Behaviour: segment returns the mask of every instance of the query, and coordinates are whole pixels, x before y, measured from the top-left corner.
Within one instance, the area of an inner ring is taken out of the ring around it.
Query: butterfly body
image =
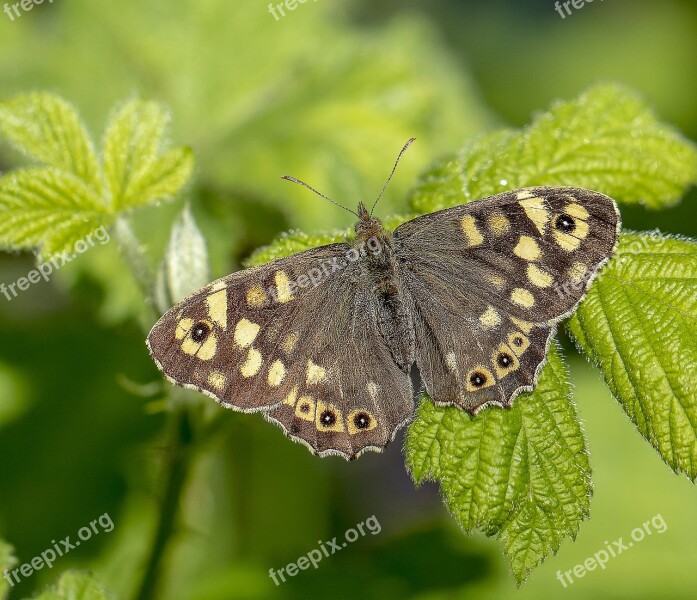
[[[472,413],[491,405],[509,407],[517,395],[534,387],[556,325],[573,311],[598,271],[616,249],[620,218],[614,201],[602,194],[576,188],[540,187],[508,192],[413,219],[389,233],[360,203],[353,241],[312,249],[222,278],[170,309],[153,328],[147,340],[153,357],[168,378],[176,383],[201,390],[228,407],[247,412],[262,411],[267,419],[281,426],[287,435],[322,456],[332,454],[353,458],[368,449],[381,450],[413,416],[414,402],[410,373],[415,365],[430,396],[438,405],[453,405]]]

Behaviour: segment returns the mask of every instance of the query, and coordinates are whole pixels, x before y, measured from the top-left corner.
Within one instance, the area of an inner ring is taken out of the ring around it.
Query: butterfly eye
[[[199,343],[204,341],[210,332],[211,328],[207,323],[203,322],[197,322],[193,327],[191,331],[191,337],[194,342]]]
[[[329,427],[333,426],[336,422],[336,416],[334,412],[327,410],[320,415],[320,421],[324,426]]]
[[[476,372],[471,375],[470,379],[470,383],[475,387],[481,387],[487,382],[487,378],[485,374],[480,372]]]
[[[505,368],[509,367],[513,362],[512,358],[509,354],[505,353],[500,353],[497,358],[497,362],[500,367]]]
[[[573,232],[576,228],[576,223],[574,219],[569,214],[563,213],[556,218],[554,225],[556,229],[565,233],[569,233]]]
[[[353,420],[354,424],[357,429],[365,429],[370,426],[371,420],[369,414],[362,412],[355,415]]]

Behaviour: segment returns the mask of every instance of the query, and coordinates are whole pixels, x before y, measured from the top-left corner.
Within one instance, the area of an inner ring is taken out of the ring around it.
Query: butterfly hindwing
[[[520,391],[532,389],[556,323],[569,314],[581,300],[590,281],[612,254],[618,239],[619,217],[615,202],[602,194],[576,188],[540,188],[517,190],[419,217],[400,226],[393,234],[395,250],[414,314],[417,344],[416,361],[427,389],[436,403],[458,405],[473,412],[489,404],[509,406]]]
[[[356,259],[355,252],[348,244],[332,244],[288,257],[217,280],[169,310],[153,328],[148,338],[151,354],[164,374],[176,384],[201,390],[229,408],[247,412],[264,411],[267,418],[281,426],[289,437],[306,444],[313,452],[353,458],[365,449],[382,449],[414,412],[410,377],[396,366],[379,332],[376,317],[378,309],[364,262]]]

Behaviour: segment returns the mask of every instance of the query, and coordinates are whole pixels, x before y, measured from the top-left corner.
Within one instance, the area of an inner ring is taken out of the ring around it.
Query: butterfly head
[[[358,214],[359,220],[355,225],[356,238],[361,241],[365,241],[371,238],[384,238],[386,235],[380,220],[371,216],[364,204],[361,201],[358,206]]]

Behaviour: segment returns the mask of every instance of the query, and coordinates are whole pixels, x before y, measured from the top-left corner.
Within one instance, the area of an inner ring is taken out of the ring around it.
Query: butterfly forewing
[[[571,312],[582,298],[588,285],[599,269],[612,255],[618,239],[619,217],[614,201],[601,194],[576,188],[548,188],[543,187],[512,191],[471,203],[419,217],[400,226],[393,234],[395,250],[414,314],[417,344],[416,361],[427,389],[436,403],[455,404],[473,412],[489,404],[510,405],[516,394],[532,388],[545,356],[554,325]]]
[[[376,320],[377,308],[369,277],[365,276],[364,256],[346,244],[334,244],[301,253],[219,279],[168,311],[153,328],[147,340],[153,357],[168,378],[178,384],[199,389],[230,408],[248,412],[265,410],[267,418],[283,427],[286,434],[321,454],[338,454],[351,459],[365,449],[382,449],[392,438],[399,427],[412,416],[413,403],[410,379],[390,360],[389,351],[379,333]]]

